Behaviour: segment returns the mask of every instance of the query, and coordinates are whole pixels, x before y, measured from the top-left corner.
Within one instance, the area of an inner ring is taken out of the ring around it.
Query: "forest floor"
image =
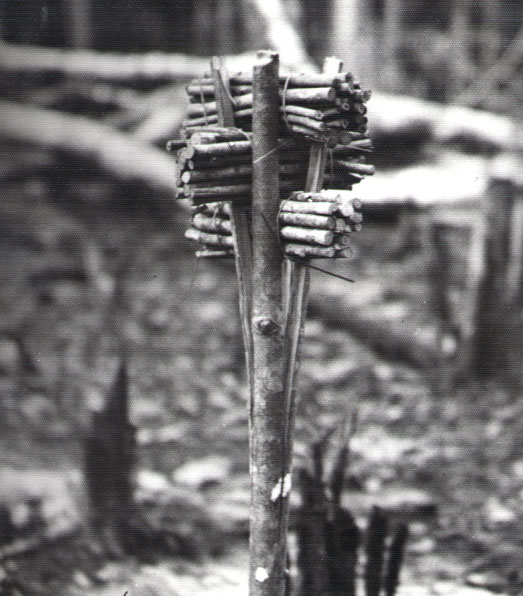
[[[195,260],[193,246],[183,238],[188,213],[153,199],[142,189],[123,188],[86,167],[72,179],[61,173],[57,180],[45,173],[46,154],[12,147],[13,163],[3,164],[0,247],[0,302],[3,314],[0,335],[0,502],[15,523],[14,534],[0,546],[0,576],[7,594],[104,596],[245,594],[249,484],[247,454],[247,398],[233,264]],[[359,425],[351,443],[351,462],[344,501],[362,526],[373,503],[382,506],[394,520],[408,520],[411,532],[400,594],[468,594],[466,585],[508,594],[523,594],[523,534],[523,402],[517,392],[500,384],[471,382],[455,390],[442,390],[434,370],[422,370],[389,355],[378,355],[341,325],[331,328],[321,317],[311,316],[306,324],[300,380],[300,403],[296,447],[296,463],[307,464],[310,444],[328,429],[340,428],[343,418],[357,408]],[[171,524],[194,541],[202,560],[151,555],[151,559],[107,558],[76,525],[85,519],[85,499],[82,492],[82,438],[88,429],[90,413],[101,406],[114,378],[120,359],[115,331],[124,337],[130,352],[131,418],[136,427],[139,450],[137,493],[142,502],[169,501]],[[431,311],[426,251],[422,245],[400,246],[395,225],[368,223],[354,241],[355,256],[335,269],[355,280],[353,284],[312,272],[312,302],[325,294],[347,296],[360,308],[376,308],[376,316],[393,319],[413,334],[437,328]],[[48,532],[50,539],[20,555],[9,554],[6,545]],[[110,299],[113,280],[120,279],[120,306],[116,312]],[[42,169],[16,176],[24,162],[42,161]],[[40,503],[38,516],[30,507]]]

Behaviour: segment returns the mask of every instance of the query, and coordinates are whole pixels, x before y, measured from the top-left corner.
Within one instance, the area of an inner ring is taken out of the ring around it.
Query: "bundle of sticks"
[[[281,242],[287,256],[303,258],[348,257],[349,233],[357,230],[361,220],[361,214],[352,202],[349,207],[346,199],[335,199],[339,194],[306,195],[302,192],[306,185],[311,143],[320,141],[329,149],[323,177],[324,188],[350,189],[365,177],[374,173],[374,166],[366,163],[366,155],[374,149],[366,133],[366,103],[371,93],[362,89],[349,72],[334,75],[320,74],[303,74],[281,75],[279,81],[280,104],[279,159],[279,174],[280,197],[283,202],[279,222]],[[221,127],[214,80],[209,74],[194,80],[187,87],[190,102],[180,139],[168,142],[167,149],[175,152],[177,189],[176,198],[191,200],[193,207],[192,225],[185,236],[204,245],[197,255],[201,257],[225,257],[234,254],[233,237],[228,205],[217,201],[249,206],[251,201],[252,173],[252,116],[253,112],[252,73],[238,73],[229,77],[227,87],[233,107],[235,127]],[[330,203],[330,210],[322,211],[321,203]]]
[[[291,257],[306,258],[346,258],[352,254],[350,247],[350,234],[361,230],[362,215],[361,210],[361,201],[348,196],[347,191],[333,190],[323,190],[317,193],[297,192],[291,194],[290,198],[282,202],[279,217],[279,236],[285,254]]]
[[[252,172],[252,134],[237,128],[199,127],[185,132],[185,139],[168,142],[168,149],[176,151],[177,198],[191,198],[195,205],[219,200],[250,203]],[[326,164],[325,186],[346,189],[359,182],[366,176],[374,174],[374,166],[365,163],[365,154],[373,149],[369,139],[360,139],[332,149]],[[304,138],[287,138],[279,139],[280,159],[280,187],[283,199],[290,192],[304,189],[308,166],[309,144]]]
[[[350,73],[341,73],[336,75],[316,74],[293,74],[280,76],[281,120],[281,136],[291,133],[326,142],[329,147],[348,143],[366,138],[367,112],[365,104],[370,99],[370,91],[362,90],[359,84]],[[184,126],[186,130],[191,128],[216,124],[218,120],[213,79],[207,74],[202,78],[192,80],[187,89],[190,101]],[[238,73],[230,77],[230,93],[234,108],[235,121],[244,131],[252,130],[252,73]]]
[[[345,258],[351,255],[350,242],[350,235],[361,230],[362,215],[360,200],[349,197],[347,191],[333,190],[324,190],[318,193],[295,192],[282,202],[278,222],[279,230],[273,233],[278,234],[283,251],[288,256],[294,258]],[[199,205],[192,208],[191,226],[186,232],[185,236],[204,245],[204,248],[196,253],[198,257],[212,258],[234,256],[234,251],[229,204],[218,202]]]
[[[192,207],[191,227],[185,233],[185,237],[198,242],[203,245],[202,249],[196,252],[197,258],[213,258],[234,257],[234,249],[232,231],[232,226],[230,216],[230,204],[222,202],[215,202],[198,205]]]

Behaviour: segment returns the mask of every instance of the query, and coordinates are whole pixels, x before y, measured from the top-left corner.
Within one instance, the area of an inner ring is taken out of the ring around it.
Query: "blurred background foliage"
[[[374,89],[404,93],[438,101],[454,101],[474,81],[494,65],[507,49],[511,49],[513,56],[509,69],[504,71],[487,98],[469,98],[467,102],[505,113],[518,114],[522,94],[521,71],[523,44],[517,35],[523,20],[523,4],[517,0],[484,0],[478,3],[467,0],[374,0],[367,2],[360,0],[283,0],[287,16],[301,34],[307,51],[319,63],[328,52],[341,56],[357,72],[365,73],[365,83]],[[264,47],[263,28],[251,0],[186,0],[170,1],[118,0],[108,3],[101,0],[1,0],[0,5],[1,36],[7,42],[57,47],[89,47],[100,51],[136,52],[149,51],[180,52],[199,55],[232,54]]]

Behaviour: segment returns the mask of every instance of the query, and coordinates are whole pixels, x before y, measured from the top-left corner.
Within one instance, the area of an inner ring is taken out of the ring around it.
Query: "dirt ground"
[[[7,594],[135,595],[142,594],[236,594],[244,591],[248,500],[247,449],[247,401],[233,264],[195,260],[193,246],[183,238],[187,213],[141,189],[120,186],[86,165],[56,173],[56,158],[29,148],[3,147],[14,158],[1,166],[0,302],[3,316],[0,331],[0,503],[16,524],[0,549],[0,575]],[[309,444],[327,429],[339,427],[342,417],[357,407],[359,420],[344,501],[363,526],[372,503],[385,507],[393,521],[408,520],[411,531],[402,594],[453,594],[465,584],[508,594],[523,594],[523,539],[519,528],[523,518],[523,403],[519,392],[498,382],[469,382],[452,391],[434,387],[435,369],[421,370],[390,355],[378,355],[343,326],[329,327],[323,319],[309,316],[303,348],[296,454],[298,465],[307,461]],[[137,491],[143,502],[169,503],[170,523],[194,538],[203,560],[197,561],[151,554],[150,560],[108,558],[96,546],[96,540],[77,529],[87,510],[81,484],[82,442],[91,412],[99,409],[115,375],[120,357],[118,337],[124,338],[130,352],[131,417],[138,430],[139,456]],[[414,334],[437,327],[431,311],[424,242],[401,246],[397,225],[369,222],[354,241],[354,258],[337,266],[337,271],[354,279],[354,285],[313,271],[312,301],[323,294],[348,296],[360,308],[376,308],[376,316],[392,319]],[[5,549],[10,543],[47,534],[49,540],[18,556]],[[111,298],[116,282],[121,301],[116,311]],[[221,558],[213,559],[211,543],[221,543]],[[31,519],[31,502],[41,503],[40,513]]]

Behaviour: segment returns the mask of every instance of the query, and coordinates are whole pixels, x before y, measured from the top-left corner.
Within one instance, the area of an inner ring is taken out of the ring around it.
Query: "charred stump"
[[[339,449],[328,481],[323,481],[323,464],[324,446],[317,442],[313,448],[313,473],[305,469],[299,471],[302,504],[298,514],[296,526],[298,552],[296,561],[299,574],[299,596],[358,596],[359,568],[363,570],[361,583],[364,587],[365,596],[393,596],[397,591],[408,533],[407,525],[400,523],[391,533],[387,516],[379,507],[373,507],[365,534],[361,530],[350,511],[341,505],[341,499],[346,471],[349,460],[349,450],[346,444]]]
[[[122,531],[135,511],[132,478],[136,452],[135,429],[128,419],[129,388],[127,362],[123,359],[103,410],[93,414],[90,432],[85,441],[85,474],[87,490],[91,506],[93,527],[108,535],[122,544]]]

